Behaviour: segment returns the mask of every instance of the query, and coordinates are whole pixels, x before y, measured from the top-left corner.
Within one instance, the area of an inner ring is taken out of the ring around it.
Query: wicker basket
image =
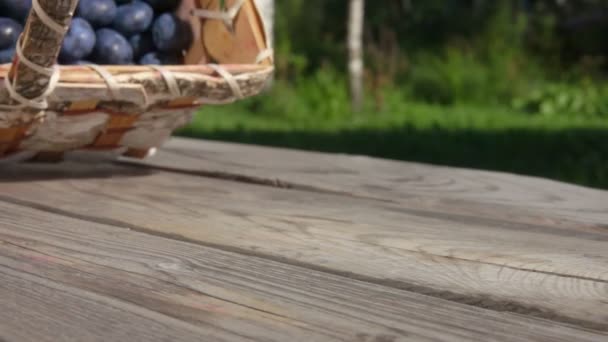
[[[12,64],[0,65],[0,162],[34,160],[56,161],[73,156],[107,159],[123,155],[138,158],[145,158],[171,136],[173,131],[188,122],[202,104],[224,104],[257,94],[263,90],[273,71],[272,53],[269,49],[263,24],[254,0],[225,0],[225,9],[220,9],[220,0],[183,0],[177,14],[191,23],[194,35],[193,45],[185,54],[185,66],[57,66],[56,62],[60,47],[78,0],[33,0],[34,5],[17,48],[17,53]]]

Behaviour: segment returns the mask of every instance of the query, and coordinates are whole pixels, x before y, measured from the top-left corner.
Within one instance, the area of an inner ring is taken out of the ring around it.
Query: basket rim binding
[[[155,66],[80,65],[76,66],[58,65],[56,59],[63,39],[75,10],[78,0],[33,0],[31,12],[24,30],[17,43],[14,63],[0,65],[0,78],[4,78],[4,83],[0,82],[0,158],[4,157],[7,147],[2,145],[8,139],[2,137],[1,131],[57,119],[52,113],[77,113],[79,108],[66,108],[63,104],[81,100],[73,94],[75,90],[87,92],[87,96],[97,100],[97,104],[130,103],[131,107],[117,108],[106,106],[100,110],[110,113],[144,112],[148,110],[195,108],[203,104],[225,104],[259,94],[274,71],[274,53],[268,45],[269,40],[255,0],[233,0],[231,6],[223,10],[216,11],[194,7],[189,14],[201,20],[222,20],[230,30],[246,2],[253,7],[253,12],[257,18],[256,24],[263,34],[264,44],[255,61],[249,64],[199,64]],[[55,44],[43,51],[44,55],[30,45],[41,45],[41,38],[37,34]],[[85,108],[80,111],[90,112],[97,108]],[[29,127],[25,132],[20,132],[16,135],[24,135],[30,132]],[[58,9],[68,10],[60,14]],[[7,150],[16,150],[14,145]],[[184,100],[172,102],[177,99]]]
[[[0,102],[0,110],[5,110],[29,108],[43,110],[48,109],[47,97],[54,91],[61,79],[61,71],[73,69],[74,67],[55,64],[51,67],[40,65],[29,59],[23,52],[22,46],[25,32],[23,32],[17,41],[16,48],[17,60],[36,72],[49,78],[48,86],[38,97],[30,98],[22,95],[15,89],[14,82],[9,75],[17,73],[16,63],[11,63],[11,69],[8,75],[4,75],[4,87],[9,93],[9,98],[18,104],[4,104]],[[191,15],[206,20],[222,20],[231,30],[235,19],[244,5],[248,0],[236,0],[235,4],[222,11],[216,11],[196,8],[191,10]],[[186,72],[195,70],[188,70],[187,65],[175,66],[128,66],[128,70],[135,74],[146,71],[151,68],[160,73],[167,85],[167,89],[175,96],[180,96],[173,72]],[[62,37],[67,33],[69,25],[63,25],[52,18],[45,10],[39,0],[32,0],[32,10],[46,27]],[[216,74],[223,78],[233,91],[237,101],[244,98],[238,83],[230,72],[220,64],[209,63],[208,66],[215,70]],[[107,66],[90,64],[82,66],[87,67],[102,77],[111,93],[115,93],[118,87],[112,73],[105,70]],[[259,52],[253,64],[259,64],[269,59],[272,65],[274,61],[274,52],[272,48],[267,48]],[[73,7],[68,15],[72,18],[78,0],[72,0]],[[255,1],[251,1],[252,5],[258,10]],[[266,43],[269,37],[264,36]],[[260,20],[261,26],[265,24]],[[264,28],[262,31],[266,34]]]

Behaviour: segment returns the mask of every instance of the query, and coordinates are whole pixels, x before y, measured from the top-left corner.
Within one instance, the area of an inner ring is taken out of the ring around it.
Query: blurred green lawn
[[[460,105],[446,107],[437,105],[410,103],[396,111],[383,111],[377,114],[369,111],[362,114],[320,118],[312,111],[309,116],[272,115],[256,111],[249,102],[220,107],[204,107],[193,123],[179,132],[182,136],[320,151],[370,155],[385,158],[508,172],[545,177],[595,187],[608,189],[608,120],[564,115],[552,116],[532,115],[507,108]]]

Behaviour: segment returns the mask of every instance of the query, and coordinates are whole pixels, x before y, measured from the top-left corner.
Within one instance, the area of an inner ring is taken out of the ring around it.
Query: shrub
[[[559,115],[566,115],[595,117],[608,117],[608,87],[589,81],[584,81],[579,84],[559,83],[553,83],[543,84],[537,87],[528,94],[518,97],[514,99],[512,105],[517,109],[540,114],[547,116]]]

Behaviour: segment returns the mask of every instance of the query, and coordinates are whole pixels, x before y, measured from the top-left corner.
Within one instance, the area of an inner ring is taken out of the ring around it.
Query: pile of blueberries
[[[182,64],[184,50],[188,48],[192,42],[192,32],[189,24],[176,16],[174,12],[181,0],[80,0],[69,30],[64,39],[59,58],[60,64],[76,64],[127,65],[137,64],[146,65],[171,65]],[[31,8],[31,0],[0,0],[0,64],[11,62],[15,52],[15,46]]]

